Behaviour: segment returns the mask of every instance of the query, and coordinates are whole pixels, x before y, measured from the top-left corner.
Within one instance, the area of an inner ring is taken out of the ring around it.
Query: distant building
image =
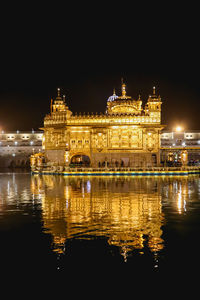
[[[185,155],[185,164],[191,165],[195,165],[199,164],[200,160],[200,130],[190,130],[192,131],[186,130],[181,130],[181,128],[178,128],[178,130],[170,131],[163,131],[161,135],[161,148],[160,152],[161,156],[161,163],[168,165],[173,165],[180,164],[182,158],[183,160]]]
[[[43,133],[38,131],[16,131],[8,132],[0,131],[0,167],[30,167],[30,155],[34,153],[40,152],[42,148],[42,139]]]

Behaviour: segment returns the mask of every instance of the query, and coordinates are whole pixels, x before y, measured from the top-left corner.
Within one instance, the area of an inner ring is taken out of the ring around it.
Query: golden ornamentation
[[[122,82],[122,95],[118,96],[114,93],[107,101],[107,108],[106,113],[95,114],[91,113],[75,115],[71,112],[65,102],[65,98],[61,97],[59,88],[58,94],[55,100],[51,102],[51,113],[45,116],[43,129],[44,133],[43,148],[45,152],[46,161],[52,165],[57,164],[68,166],[73,156],[79,154],[88,156],[90,161],[90,166],[96,167],[106,161],[111,166],[117,161],[119,164],[122,159],[125,166],[151,166],[159,163],[160,139],[160,132],[164,127],[161,123],[161,99],[159,95],[157,97],[154,86],[152,95],[150,95],[144,108],[142,106],[142,101],[140,95],[137,101],[126,95],[126,85]],[[66,152],[68,159],[66,160]]]

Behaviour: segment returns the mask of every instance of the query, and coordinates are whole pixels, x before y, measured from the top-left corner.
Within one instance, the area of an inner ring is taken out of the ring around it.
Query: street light
[[[180,132],[184,129],[180,126],[177,126],[175,130],[177,131],[175,132]]]

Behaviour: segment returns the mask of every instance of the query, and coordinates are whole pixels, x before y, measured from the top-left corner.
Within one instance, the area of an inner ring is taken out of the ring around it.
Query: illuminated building
[[[99,167],[103,166],[116,167],[145,167],[159,165],[160,161],[160,133],[164,126],[161,123],[161,99],[159,95],[157,97],[154,86],[152,95],[150,95],[145,106],[142,106],[142,101],[140,97],[136,100],[126,94],[126,85],[122,83],[121,92],[121,96],[117,96],[114,91],[112,96],[108,98],[106,112],[97,114],[89,113],[73,114],[65,102],[65,98],[60,96],[60,89],[58,89],[58,94],[55,100],[51,100],[51,112],[44,119],[44,126],[43,147],[45,154],[46,163],[50,165],[68,166],[72,164],[78,164],[84,166]]]
[[[173,131],[163,131],[161,134],[161,147],[160,151],[161,157],[161,162],[170,165],[170,163],[174,164],[178,164],[180,163],[184,165],[188,164],[191,165],[195,165],[199,164],[200,160],[200,130],[184,130],[179,126]]]
[[[40,131],[20,131],[15,131],[10,132],[2,131],[0,133],[0,167],[20,167],[29,166],[30,157],[33,153],[37,153],[41,151],[42,147],[43,133]],[[160,153],[161,163],[164,163],[164,160],[173,162],[180,161],[182,152],[187,151],[187,162],[191,165],[195,164],[199,164],[200,160],[200,130],[189,130],[180,132],[172,131],[168,131],[164,130],[161,134],[161,144]]]
[[[42,132],[31,130],[33,131],[21,131],[17,130],[17,131],[8,132],[2,131],[0,133],[0,167],[25,167],[30,166],[30,155],[37,152],[41,151],[42,147],[42,136],[43,136]]]

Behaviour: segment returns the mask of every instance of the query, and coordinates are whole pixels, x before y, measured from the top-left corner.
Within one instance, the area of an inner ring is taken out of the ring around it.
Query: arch
[[[23,159],[21,162],[21,167],[25,167],[25,161]]]
[[[130,105],[126,104],[122,105],[123,104],[119,104],[114,106],[111,108],[112,113],[121,113],[119,114],[124,113],[122,114],[126,113],[131,114],[131,113],[136,114],[139,112],[137,106],[135,105]]]
[[[30,167],[30,160],[27,160],[25,163],[26,168],[27,167]]]
[[[13,159],[10,163],[9,167],[11,168],[15,168],[16,167],[16,163]]]
[[[74,166],[89,167],[91,162],[90,157],[88,155],[82,154],[76,154],[72,156],[70,160],[70,165]]]

